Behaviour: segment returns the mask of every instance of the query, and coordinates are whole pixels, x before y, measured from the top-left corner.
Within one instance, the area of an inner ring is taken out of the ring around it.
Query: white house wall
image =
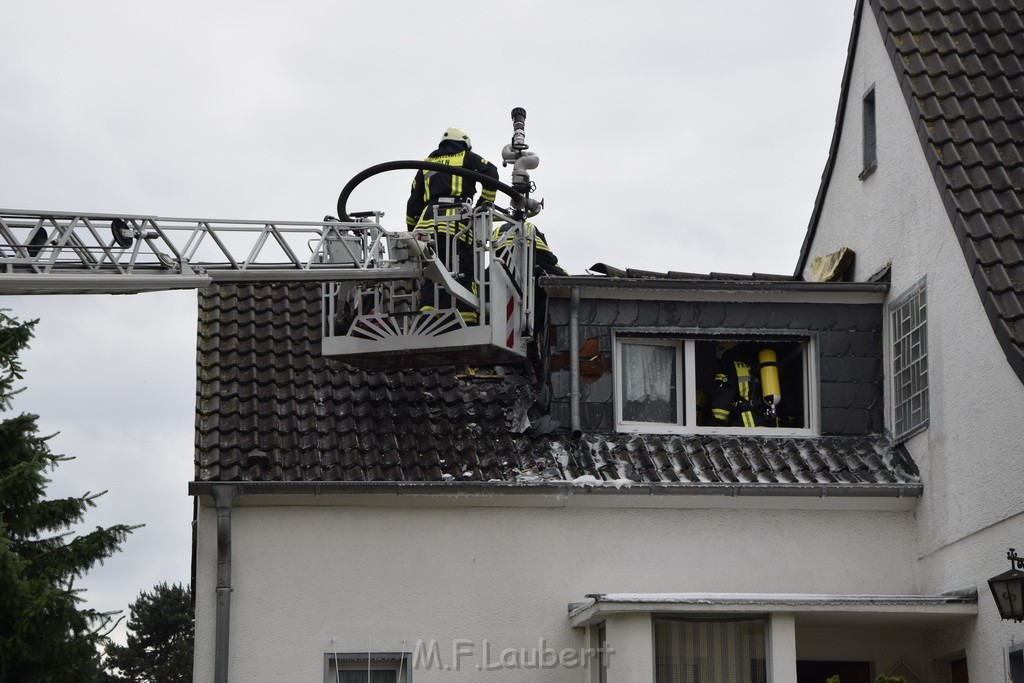
[[[987,578],[1008,568],[1004,553],[1011,544],[1024,544],[1024,447],[1024,387],[1008,364],[989,323],[927,163],[874,17],[865,3],[840,145],[810,256],[824,255],[846,245],[856,251],[854,279],[860,281],[892,262],[891,299],[900,296],[922,277],[927,277],[930,427],[907,443],[911,454],[922,470],[920,565],[923,591],[931,594],[977,586],[983,596],[979,624],[969,637],[975,648],[969,660],[971,680],[994,681],[1003,677],[998,651],[1012,637],[1024,640],[1024,630],[988,616]],[[863,95],[875,87],[878,168],[863,181],[857,178],[862,168],[861,108]],[[887,368],[891,360],[887,343]]]
[[[492,664],[506,648],[537,648],[540,640],[555,651],[588,647],[585,631],[569,627],[567,607],[589,593],[702,591],[771,593],[908,594],[917,593],[913,513],[819,510],[590,509],[503,507],[363,507],[322,505],[308,506],[260,506],[241,499],[233,511],[230,680],[321,681],[324,653],[415,650],[417,642],[437,641],[442,660],[450,666],[458,642],[466,653],[459,671],[415,670],[413,681],[589,681],[589,670],[579,668],[479,671],[487,646]],[[216,550],[216,515],[205,499],[198,518],[196,661],[196,681],[213,680]],[[618,670],[650,670],[649,648],[643,653],[616,652]],[[614,648],[614,630],[610,629],[609,645]]]

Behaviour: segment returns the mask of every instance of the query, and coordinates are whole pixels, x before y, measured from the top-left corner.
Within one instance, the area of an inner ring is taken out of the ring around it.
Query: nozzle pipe
[[[513,149],[520,151],[528,148],[525,138],[525,125],[526,113],[525,109],[517,107],[512,110],[513,134],[511,145]]]
[[[525,108],[517,107],[512,109],[511,116],[514,128],[525,128],[526,111]]]

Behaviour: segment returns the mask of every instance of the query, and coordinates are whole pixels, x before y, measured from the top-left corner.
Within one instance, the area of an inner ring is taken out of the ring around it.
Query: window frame
[[[926,277],[923,277],[890,302],[888,308],[890,392],[891,398],[891,426],[894,442],[901,443],[926,430],[930,422],[930,391],[928,365],[928,314]],[[898,352],[898,345],[911,334],[900,336],[896,320],[897,316],[902,316],[901,310],[919,300],[914,314],[920,316],[920,322],[911,332],[920,329],[922,354],[907,359]],[[919,418],[908,417],[904,425],[900,417],[903,408],[916,395],[922,395],[922,405]],[[909,375],[911,384],[916,380],[921,387],[916,391],[911,387],[910,396],[901,396],[901,388],[907,384],[901,379]],[[906,362],[897,364],[901,358]]]
[[[607,683],[608,678],[607,673],[608,666],[606,649],[607,645],[607,621],[603,620],[591,627],[590,635],[591,633],[590,645],[596,655],[592,661],[590,677],[591,683]]]
[[[410,652],[326,652],[324,656],[324,683],[336,683],[337,678],[332,673],[332,665],[335,671],[366,671],[369,665],[371,672],[380,671],[396,671],[396,683],[412,683],[411,656]]]
[[[710,623],[745,622],[759,622],[762,633],[761,647],[764,654],[763,663],[765,680],[771,681],[772,657],[772,644],[771,621],[770,615],[763,613],[732,613],[716,614],[700,613],[686,614],[651,612],[651,632],[653,680],[658,681],[658,622],[688,622],[693,624]],[[697,667],[706,666],[706,660],[700,659],[695,660]]]
[[[653,337],[648,338],[644,337],[638,338],[626,336],[616,338],[615,349],[616,372],[615,395],[616,405],[615,412],[616,424],[632,425],[638,427],[657,427],[669,424],[658,422],[625,421],[622,417],[624,407],[622,397],[623,386],[622,377],[623,359],[622,345],[632,343],[639,345],[671,347],[675,350],[674,361],[677,371],[682,377],[677,376],[675,384],[676,424],[686,424],[688,412],[694,402],[686,400],[686,380],[690,373],[685,365],[684,350],[682,340],[669,338]],[[642,339],[640,343],[636,343],[635,339]]]
[[[858,176],[859,180],[864,180],[876,170],[878,165],[877,134],[877,112],[875,90],[873,83],[865,93],[862,99],[862,170]]]
[[[1006,646],[1004,649],[1004,668],[1005,678],[1008,683],[1024,683],[1024,643],[1015,643]],[[952,667],[952,660],[949,665]]]
[[[672,330],[661,328],[633,328],[612,330],[613,361],[613,410],[615,431],[623,433],[666,434],[749,435],[783,437],[804,436],[817,436],[820,431],[820,387],[818,370],[817,341],[815,333],[758,330],[726,331],[689,330]],[[804,427],[750,427],[697,425],[696,392],[697,375],[695,345],[699,342],[721,342],[726,341],[761,341],[798,342],[803,344],[803,393]],[[676,380],[677,412],[682,414],[675,424],[665,423],[629,421],[623,419],[623,379],[622,345],[630,343],[674,346],[677,350],[677,366],[683,375]]]

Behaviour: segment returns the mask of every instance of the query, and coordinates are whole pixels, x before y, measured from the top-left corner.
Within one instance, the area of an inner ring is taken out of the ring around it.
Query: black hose
[[[514,203],[521,206],[525,204],[525,197],[512,187],[481,173],[460,167],[456,167],[433,162],[409,160],[387,162],[369,167],[356,175],[345,185],[340,194],[337,203],[338,219],[343,222],[348,222],[352,220],[347,211],[347,201],[354,188],[368,178],[387,171],[403,169],[412,170],[432,170],[453,175],[458,175],[481,183],[486,188],[494,187],[510,197]]]

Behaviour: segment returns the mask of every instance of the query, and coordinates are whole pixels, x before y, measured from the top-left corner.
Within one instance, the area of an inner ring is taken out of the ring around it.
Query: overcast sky
[[[827,158],[855,0],[562,2],[330,2],[323,0],[152,3],[125,0],[6,2],[0,14],[0,207],[187,217],[316,220],[335,211],[337,194],[352,175],[379,162],[425,157],[449,125],[469,132],[475,150],[496,163],[511,134],[510,109],[527,108],[527,141],[542,160],[532,177],[547,208],[536,220],[564,266],[575,275],[597,262],[658,271],[792,273]],[[193,291],[117,297],[8,297],[0,304],[24,319],[41,318],[17,409],[37,413],[55,451],[77,457],[54,473],[51,496],[108,490],[85,524],[144,523],[118,554],[84,581],[93,607],[124,610],[138,593],[160,581],[189,582],[192,503],[185,488],[193,473],[196,305]],[[369,179],[349,199],[349,210],[383,209],[385,228],[402,229],[409,171]]]

